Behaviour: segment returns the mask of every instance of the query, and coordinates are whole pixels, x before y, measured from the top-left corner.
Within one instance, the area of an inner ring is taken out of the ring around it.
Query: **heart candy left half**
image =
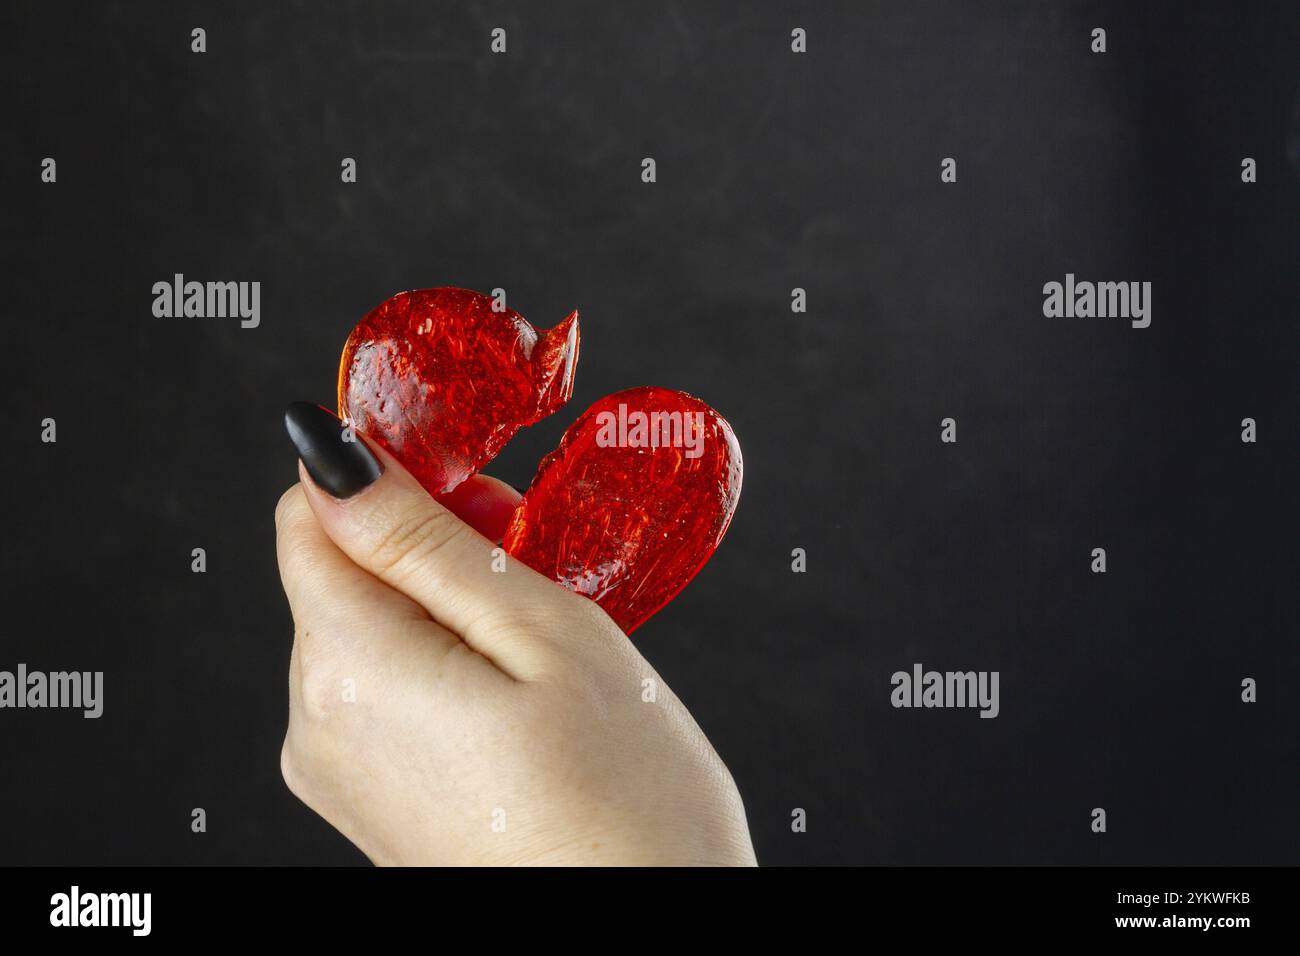
[[[493,297],[469,290],[447,287],[398,293],[382,303],[359,321],[344,346],[338,378],[338,412],[359,430],[380,443],[434,495],[445,494],[491,461],[519,429],[558,411],[571,396],[579,348],[578,316],[576,311],[550,330],[539,332],[513,309],[495,310]]]

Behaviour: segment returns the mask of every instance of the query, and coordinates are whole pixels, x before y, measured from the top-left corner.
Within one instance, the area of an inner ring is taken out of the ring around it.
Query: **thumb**
[[[383,449],[360,440],[346,441],[339,419],[321,407],[301,402],[290,405],[284,421],[302,460],[306,497],[323,530],[353,562],[421,605],[431,617],[514,678],[526,680],[540,675],[555,659],[572,613],[589,614],[594,605],[515,561],[428,494],[400,464]]]

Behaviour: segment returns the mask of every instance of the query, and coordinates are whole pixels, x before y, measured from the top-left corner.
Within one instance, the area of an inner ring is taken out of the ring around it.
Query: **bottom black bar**
[[[848,931],[863,940],[899,933],[927,944],[941,939],[1022,940],[1097,938],[1158,942],[1206,938],[1222,943],[1280,935],[1294,919],[1295,868],[908,868],[716,870],[548,871],[188,868],[37,868],[6,870],[0,909],[6,940],[75,934],[77,942],[104,943],[110,938],[215,943],[286,937],[301,943],[375,942],[376,934],[441,932],[474,926],[491,930],[490,945],[513,932],[586,935],[595,920],[621,919],[632,937],[658,938],[675,923],[698,938],[780,934],[824,939],[826,930]]]

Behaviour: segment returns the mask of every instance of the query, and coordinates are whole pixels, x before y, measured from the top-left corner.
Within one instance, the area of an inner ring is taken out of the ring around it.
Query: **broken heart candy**
[[[522,426],[530,425],[560,408],[570,398],[579,347],[578,313],[574,312],[551,330],[539,333],[514,310],[495,311],[493,297],[460,288],[435,288],[396,294],[367,314],[353,330],[345,345],[339,369],[338,412],[359,430],[375,438],[435,496],[451,490],[490,461]]]
[[[502,544],[516,558],[598,604],[629,634],[676,595],[711,557],[730,523],[740,493],[742,469],[740,449],[728,423],[706,404],[682,392],[639,387],[601,399],[567,430],[559,448],[545,459],[512,517]],[[514,311],[494,309],[495,299],[467,289],[439,288],[397,294],[366,315],[349,336],[339,367],[338,414],[385,446],[434,496],[445,495],[491,460],[520,428],[556,411],[570,398],[580,342],[576,311],[550,331],[540,333]]]
[[[512,518],[503,542],[505,550],[528,566],[596,602],[629,634],[679,593],[709,559],[724,536],[736,508],[742,481],[742,454],[730,425],[707,404],[683,392],[644,386],[608,396],[595,403],[566,431],[558,449],[545,458]]]

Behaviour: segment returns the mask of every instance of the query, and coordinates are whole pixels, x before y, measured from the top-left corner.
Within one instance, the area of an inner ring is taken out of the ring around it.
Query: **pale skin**
[[[371,443],[384,475],[353,497],[339,501],[314,484],[300,464],[300,482],[285,493],[276,509],[278,565],[296,626],[289,668],[289,723],[280,761],[291,791],[379,865],[753,865],[755,861],[743,805],[731,775],[683,704],[601,608],[506,556],[505,573],[495,572],[493,550],[519,494],[500,482],[478,475],[439,503],[391,457]]]

